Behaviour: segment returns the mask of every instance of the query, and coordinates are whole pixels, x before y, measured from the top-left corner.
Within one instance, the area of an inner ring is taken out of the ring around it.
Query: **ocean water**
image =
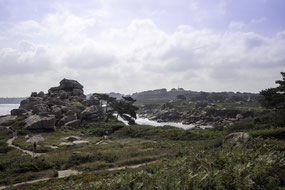
[[[19,104],[0,104],[0,117],[2,115],[6,115],[10,114],[10,112],[12,109],[19,108]]]
[[[135,121],[137,124],[142,125],[149,125],[158,127],[159,126],[171,126],[184,129],[190,129],[195,127],[195,125],[191,124],[186,124],[171,122],[159,122],[147,119],[148,118],[142,118],[138,117]],[[208,125],[206,126],[200,126],[200,128],[204,129],[213,127]],[[127,125],[128,125],[128,122],[124,120],[120,117],[118,119],[123,122]]]

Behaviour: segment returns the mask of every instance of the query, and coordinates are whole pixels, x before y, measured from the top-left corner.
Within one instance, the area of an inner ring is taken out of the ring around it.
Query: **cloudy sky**
[[[75,79],[84,85],[85,93],[98,92],[114,92],[129,93],[151,89],[181,87],[185,89],[201,91],[241,91],[258,92],[263,89],[275,86],[274,81],[281,78],[280,72],[285,70],[285,0],[152,0],[14,0],[0,0],[0,97],[11,96],[27,96],[33,91],[46,91],[52,86],[57,86],[60,80],[64,78]]]

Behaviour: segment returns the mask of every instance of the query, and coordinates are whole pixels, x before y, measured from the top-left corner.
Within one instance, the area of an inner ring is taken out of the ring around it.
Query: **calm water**
[[[10,113],[11,110],[19,107],[19,104],[0,104],[0,116],[3,115],[11,114]]]

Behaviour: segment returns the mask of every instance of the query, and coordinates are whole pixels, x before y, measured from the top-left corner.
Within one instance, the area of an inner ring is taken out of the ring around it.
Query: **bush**
[[[6,153],[13,149],[14,148],[8,147],[8,146],[6,142],[4,142],[0,141],[0,153]]]
[[[254,128],[254,124],[251,118],[246,118],[248,119],[244,119],[238,122],[237,122],[230,126],[228,128],[229,131],[238,131],[243,130],[252,129]]]
[[[261,189],[279,189],[285,185],[284,181],[285,167],[283,159],[285,155],[283,152],[269,150],[263,142],[247,149],[230,150],[230,151],[221,148],[210,151],[196,150],[192,150],[189,155],[180,157],[170,162],[166,162],[156,166],[150,167],[138,172],[124,172],[118,175],[105,179],[97,180],[88,184],[88,188],[95,189],[191,189],[195,190],[206,189],[219,189],[223,190],[230,189],[242,189],[246,190]]]

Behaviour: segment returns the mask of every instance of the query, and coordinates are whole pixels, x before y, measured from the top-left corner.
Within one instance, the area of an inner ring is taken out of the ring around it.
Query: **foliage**
[[[110,178],[98,180],[89,183],[89,188],[96,189],[194,189],[219,189],[223,190],[230,189],[243,189],[247,190],[260,189],[277,189],[285,185],[285,175],[284,152],[274,151],[268,149],[266,143],[259,143],[247,149],[238,149],[231,151],[221,148],[214,151],[192,150],[189,154],[178,158],[170,162],[167,161],[159,166],[148,167],[141,171],[137,172],[126,172]]]
[[[281,72],[281,74],[283,78],[283,80],[278,80],[274,83],[280,85],[275,88],[271,88],[264,90],[263,89],[260,93],[263,97],[261,101],[262,105],[267,108],[273,108],[278,110],[283,109],[285,109],[285,72]]]
[[[117,112],[117,117],[119,116],[123,118],[123,119],[128,121],[129,125],[134,125],[135,123],[134,119],[137,119],[136,112],[138,109],[139,108],[133,105],[134,104],[136,100],[130,97],[122,97],[122,100],[119,100],[112,102],[111,106],[116,114]]]

